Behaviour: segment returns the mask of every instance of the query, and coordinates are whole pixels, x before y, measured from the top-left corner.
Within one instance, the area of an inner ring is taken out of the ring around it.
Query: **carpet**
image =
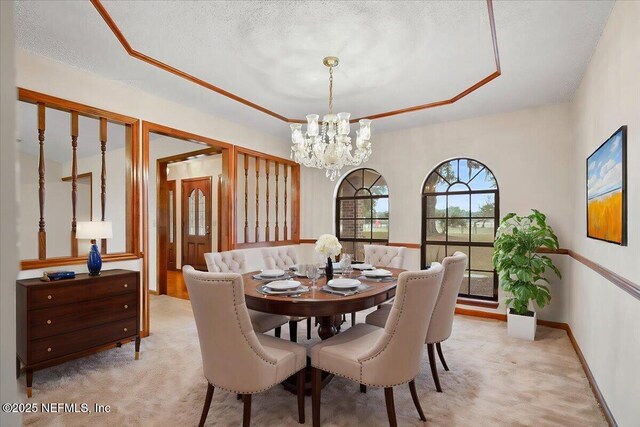
[[[436,393],[425,351],[422,369],[416,380],[417,389],[429,426],[607,426],[605,420],[565,331],[539,326],[535,343],[507,337],[505,322],[456,315],[452,337],[441,345],[451,371],[447,372],[438,364],[443,393]],[[192,426],[199,421],[207,385],[202,373],[202,364],[196,329],[189,301],[165,296],[151,296],[151,336],[142,340],[140,361],[134,361],[133,343],[34,373],[33,398],[23,400],[30,403],[86,403],[92,411],[95,403],[110,406],[110,413],[39,413],[25,415],[24,424],[30,426]],[[366,394],[359,393],[359,384],[336,377],[322,392],[322,426],[388,426],[383,390],[370,388]],[[252,426],[297,426],[296,397],[277,386],[252,398]],[[216,389],[207,421],[210,426],[239,426],[242,421],[242,403],[232,394]],[[402,426],[421,426],[407,386],[395,387],[395,401],[398,424]],[[306,323],[298,323],[298,341],[309,347],[320,340],[314,330],[312,341],[306,341]],[[311,425],[311,400],[306,398],[306,425]],[[20,377],[20,385],[25,393],[25,374]],[[283,327],[282,338],[288,340],[288,327]],[[363,322],[366,312],[358,313],[358,321]]]

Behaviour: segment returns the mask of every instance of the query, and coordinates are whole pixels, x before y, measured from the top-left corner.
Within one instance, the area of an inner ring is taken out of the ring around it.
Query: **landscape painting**
[[[626,245],[626,126],[622,126],[591,155],[587,160],[587,237],[622,245]]]

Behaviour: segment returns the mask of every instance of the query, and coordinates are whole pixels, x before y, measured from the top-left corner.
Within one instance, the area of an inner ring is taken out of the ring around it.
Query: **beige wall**
[[[379,171],[387,181],[389,189],[390,223],[390,242],[419,244],[421,236],[421,190],[427,175],[444,160],[459,157],[471,157],[483,163],[494,172],[500,191],[500,216],[510,212],[527,213],[532,207],[545,212],[558,235],[562,246],[570,246],[572,209],[568,198],[570,173],[567,167],[571,154],[571,120],[569,104],[549,106],[375,135],[372,158],[363,166]],[[303,168],[301,179],[302,191],[302,238],[316,239],[321,233],[335,233],[334,197],[339,181],[330,182],[321,171]],[[557,281],[552,281],[553,301],[541,314],[547,319],[565,321],[562,309],[564,305],[563,289]],[[405,268],[420,269],[420,250],[411,248],[408,252]],[[497,311],[506,312],[502,305]]]
[[[614,8],[572,104],[574,127],[572,161],[570,166],[572,182],[569,197],[574,208],[571,224],[572,249],[635,283],[640,283],[640,2],[618,1]],[[567,289],[569,303],[567,309],[568,322],[612,413],[620,426],[638,425],[640,414],[638,399],[640,392],[640,302],[579,262],[571,261],[563,284]],[[585,159],[622,125],[628,125],[627,156],[628,245],[624,247],[587,238],[586,233]]]
[[[18,206],[16,199],[16,166],[15,99],[16,95],[14,87],[14,49],[13,2],[0,2],[0,73],[2,77],[0,81],[0,180],[0,210],[2,221],[0,221],[0,233],[2,240],[0,247],[0,364],[0,401],[4,403],[19,402],[15,377],[16,338],[15,305],[15,279],[18,268],[17,214]],[[21,425],[21,415],[1,411],[0,416],[0,425],[8,427]]]

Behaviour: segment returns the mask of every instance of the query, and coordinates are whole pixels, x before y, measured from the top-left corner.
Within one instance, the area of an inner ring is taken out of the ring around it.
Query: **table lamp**
[[[89,271],[89,275],[94,276],[99,275],[102,265],[102,259],[98,247],[96,243],[96,239],[104,239],[113,237],[112,223],[109,221],[78,221],[76,227],[76,239],[91,239],[92,246],[88,256],[87,265]]]

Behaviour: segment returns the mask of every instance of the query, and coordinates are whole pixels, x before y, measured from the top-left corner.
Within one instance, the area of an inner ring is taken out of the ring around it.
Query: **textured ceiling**
[[[487,9],[485,1],[445,2],[284,2],[107,2],[103,4],[133,48],[288,117],[301,118],[311,112],[322,114],[327,110],[327,72],[321,61],[325,55],[338,55],[342,62],[335,72],[335,109],[361,116],[449,98],[495,70]],[[377,131],[391,130],[565,101],[575,92],[614,3],[607,1],[522,1],[518,2],[494,2],[496,29],[503,75],[453,105],[378,120],[373,123]],[[123,82],[191,106],[287,138],[288,126],[284,123],[128,56],[90,2],[46,2],[18,2],[16,8],[17,46]]]

